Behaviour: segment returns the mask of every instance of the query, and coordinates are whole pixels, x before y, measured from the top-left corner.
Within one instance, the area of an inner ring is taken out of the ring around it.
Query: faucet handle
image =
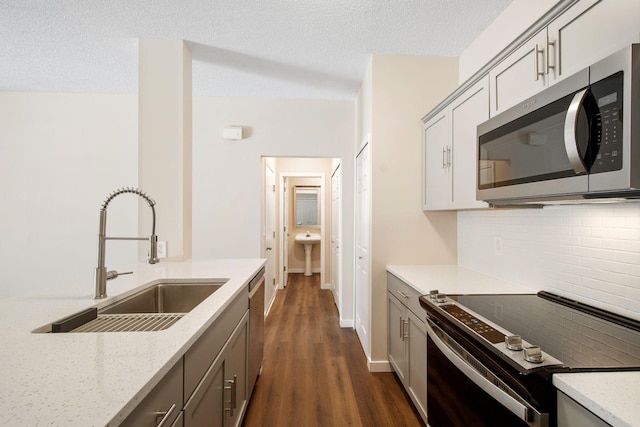
[[[131,274],[134,272],[132,271],[124,272],[120,273],[115,270],[111,270],[106,273],[106,280],[109,280],[114,279],[121,275]]]

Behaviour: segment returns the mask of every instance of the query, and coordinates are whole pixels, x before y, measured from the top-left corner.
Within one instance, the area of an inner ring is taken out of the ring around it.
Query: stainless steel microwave
[[[478,126],[477,163],[477,199],[486,201],[493,205],[533,202],[584,200],[608,198],[640,198],[640,44],[634,44],[553,85],[547,89]]]

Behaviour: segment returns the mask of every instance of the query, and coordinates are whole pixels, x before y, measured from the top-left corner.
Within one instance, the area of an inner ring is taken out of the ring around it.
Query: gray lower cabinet
[[[234,299],[231,303],[158,384],[140,403],[121,425],[140,427],[194,427],[207,426],[236,427],[240,426],[248,404],[248,345],[249,305],[248,286],[246,291]]]
[[[389,361],[422,418],[427,424],[427,333],[425,321],[426,314],[420,305],[418,299],[420,294],[389,272],[387,276],[388,294],[388,337]]]
[[[184,423],[185,427],[198,426],[236,426],[240,424],[247,405],[247,392],[246,388],[247,380],[247,342],[248,314],[245,314],[231,337],[216,359],[211,365],[184,408],[185,419]]]
[[[176,364],[143,400],[125,420],[120,426],[143,427],[171,426],[178,416],[182,408],[183,389],[182,385],[183,379],[183,367],[182,358]]]
[[[565,394],[557,390],[557,427],[570,427],[574,426],[587,427],[610,427],[612,426],[601,419],[587,409]]]

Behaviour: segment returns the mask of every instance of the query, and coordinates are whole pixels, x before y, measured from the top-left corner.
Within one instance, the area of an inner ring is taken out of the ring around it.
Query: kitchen
[[[623,243],[633,258],[637,216],[633,204],[615,208],[561,207],[534,212],[506,211],[433,212],[424,214],[420,209],[421,176],[419,119],[472,74],[468,60],[479,64],[488,61],[504,47],[487,41],[460,58],[420,58],[374,54],[358,104],[364,113],[353,112],[353,102],[304,101],[279,103],[194,97],[194,135],[217,135],[220,129],[238,120],[258,129],[262,112],[268,110],[276,117],[289,117],[285,126],[274,128],[270,138],[303,133],[310,144],[303,146],[290,137],[284,146],[271,147],[272,155],[339,157],[343,158],[345,187],[343,215],[346,219],[354,216],[352,181],[356,146],[369,137],[372,148],[372,242],[371,313],[386,313],[386,265],[411,264],[456,264],[512,281],[521,282],[521,267],[534,271],[531,255],[513,230],[503,224],[521,223],[528,232],[541,217],[567,215],[567,221],[582,213],[584,223],[598,224],[604,221],[632,224],[619,233],[633,238]],[[62,123],[88,127],[76,137],[38,148],[43,153],[31,163],[14,162],[4,167],[3,183],[33,182],[22,187],[9,187],[6,192],[18,213],[8,213],[8,224],[21,224],[20,211],[33,213],[26,224],[3,233],[6,242],[27,242],[23,245],[3,248],[3,257],[24,270],[31,249],[36,248],[42,278],[58,283],[82,280],[86,284],[86,266],[94,267],[96,206],[114,186],[107,178],[98,186],[87,188],[76,177],[93,175],[95,169],[108,176],[116,164],[124,185],[137,181],[137,164],[154,153],[138,153],[135,96],[126,95],[93,97],[56,94],[40,97],[35,94],[3,93],[3,113],[14,132],[42,132],[53,139]],[[254,194],[260,180],[258,157],[263,148],[252,145],[232,144],[223,140],[194,145],[193,216],[193,236],[214,236],[225,245],[212,244],[203,238],[194,238],[192,256],[196,258],[242,257],[260,255],[259,200],[238,199],[237,194]],[[637,313],[637,276],[627,270],[609,275],[603,280],[607,285],[616,279],[605,297],[617,300],[632,313]],[[386,319],[371,318],[369,346],[365,349],[372,370],[388,370]],[[45,128],[28,127],[29,120],[18,130],[18,109],[49,118],[52,110],[60,111]],[[246,215],[238,226],[228,228],[225,213],[216,208],[220,203],[237,206]],[[504,31],[512,31],[513,39],[535,21],[535,12],[525,22],[507,17],[502,19],[519,28],[492,28],[506,38]],[[232,175],[238,188],[210,196],[210,182],[223,182]],[[354,269],[346,258],[342,274],[343,294],[349,296]],[[343,298],[340,313],[343,324],[354,323],[353,302]],[[353,228],[345,221],[343,255],[354,252]],[[10,158],[30,158],[36,148],[25,143]],[[68,224],[67,215],[72,211],[76,224],[49,230],[51,212],[60,224]],[[87,151],[85,135],[101,142],[96,158]],[[85,244],[83,248],[66,248],[69,236],[76,233]],[[17,295],[21,276],[15,268],[7,281]],[[493,238],[502,236],[503,256],[494,256]],[[59,264],[68,259],[76,259],[71,271],[60,272]],[[124,116],[117,111],[129,111],[123,125],[113,126],[111,121]],[[29,181],[28,177],[35,172],[45,173],[46,180]],[[64,246],[65,260],[45,255],[59,251]],[[527,275],[532,282],[521,283],[532,288],[539,287],[534,275]],[[426,74],[439,83],[437,89],[423,80]],[[60,204],[59,187],[70,193]],[[238,119],[238,111],[251,111],[252,116]],[[575,257],[593,249],[577,247]],[[229,159],[252,158],[257,160],[238,163]],[[169,254],[176,248],[174,239],[169,239]],[[136,255],[122,256],[124,265]],[[357,143],[353,142],[353,128],[358,129]],[[609,230],[594,225],[606,237]],[[555,229],[542,236],[558,236]],[[516,9],[515,16],[530,16]],[[392,228],[387,218],[396,218]],[[80,166],[78,158],[89,160]],[[96,115],[112,119],[102,121]],[[604,240],[619,247],[620,243]]]

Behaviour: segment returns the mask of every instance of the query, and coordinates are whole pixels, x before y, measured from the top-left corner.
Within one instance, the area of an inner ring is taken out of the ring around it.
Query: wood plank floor
[[[423,426],[422,421],[393,373],[370,373],[367,369],[365,357],[355,332],[351,329],[340,329],[338,315],[331,291],[320,289],[318,273],[308,277],[298,274],[289,274],[289,286],[279,292],[265,324],[265,349],[262,373],[257,382],[243,424],[248,427],[291,426],[313,427],[318,426]]]

